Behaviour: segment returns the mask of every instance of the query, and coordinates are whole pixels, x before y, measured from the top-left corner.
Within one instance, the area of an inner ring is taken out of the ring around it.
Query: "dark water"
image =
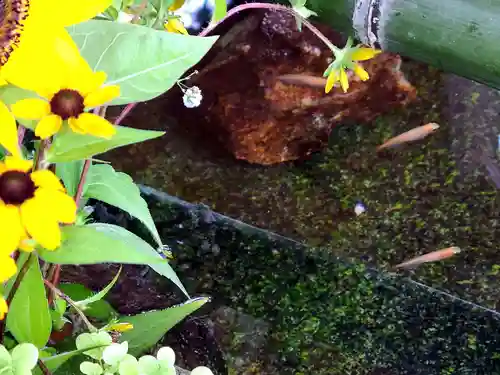
[[[498,162],[496,154],[500,106],[499,93],[480,85],[407,60],[402,68],[418,92],[418,99],[407,107],[387,113],[371,123],[336,127],[332,132],[329,146],[306,160],[267,167],[243,163],[213,149],[210,139],[200,139],[190,133],[175,112],[167,110],[178,97],[167,96],[138,106],[125,124],[150,129],[167,129],[166,137],[112,152],[106,157],[119,169],[131,174],[136,181],[170,195],[145,190],[162,237],[175,253],[174,266],[191,294],[211,295],[214,301],[205,311],[170,333],[166,339],[186,352],[182,363],[189,368],[205,360],[221,374],[500,374],[499,300],[500,258],[498,251],[500,212],[498,192],[485,159],[474,155],[486,155],[494,166]],[[391,136],[431,121],[441,124],[439,132],[424,140],[375,158],[373,149]],[[389,271],[393,265],[417,255],[448,246],[460,246],[463,252],[451,259],[399,274]],[[163,284],[152,296],[151,308],[169,305],[179,297]],[[366,205],[366,213],[356,217],[353,209],[358,201]],[[138,296],[129,313],[148,304]],[[135,223],[123,219],[131,229],[138,230]]]

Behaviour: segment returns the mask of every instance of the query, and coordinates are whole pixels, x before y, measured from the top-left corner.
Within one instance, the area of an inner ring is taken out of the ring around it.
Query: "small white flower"
[[[175,361],[175,353],[172,348],[171,348],[167,346],[165,347],[161,347],[158,351],[156,356],[158,360],[163,361],[170,365],[174,365]]]
[[[355,205],[354,210],[355,214],[358,216],[366,212],[366,208],[365,205],[359,202]]]
[[[202,98],[202,92],[200,88],[196,86],[192,86],[182,91],[184,92],[183,98],[183,102],[186,108],[193,108],[197,107],[201,104]]]
[[[207,367],[203,366],[199,366],[197,367],[191,371],[191,375],[214,375],[212,371]]]
[[[105,363],[111,366],[117,366],[125,357],[128,351],[128,342],[126,341],[122,343],[114,343],[104,349],[102,358]]]

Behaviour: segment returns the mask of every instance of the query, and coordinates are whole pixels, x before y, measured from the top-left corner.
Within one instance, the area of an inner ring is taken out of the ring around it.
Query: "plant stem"
[[[45,151],[50,147],[51,141],[50,139],[45,139],[41,141],[37,151],[36,154],[34,166],[34,170],[45,169],[48,167],[48,164],[43,161],[45,155]]]
[[[19,271],[6,299],[7,305],[10,305],[14,297],[16,292],[20,285],[28,269],[32,259],[34,253],[30,253],[28,257]],[[0,343],[3,343],[3,339],[5,330],[6,321],[7,317],[0,322]]]
[[[221,23],[238,13],[245,10],[254,9],[265,9],[272,10],[281,11],[294,16],[300,18],[301,22],[323,42],[327,47],[333,51],[338,51],[339,49],[331,43],[327,37],[306,19],[296,12],[291,8],[283,5],[264,3],[247,3],[235,7],[227,12],[226,16],[217,23],[210,25],[199,33],[198,36],[207,36],[217,26]]]
[[[95,332],[98,330],[91,323],[87,318],[80,308],[78,306],[70,297],[65,294],[50,282],[48,280],[44,280],[44,284],[48,287],[57,295],[71,305],[80,316],[86,325],[90,332]]]
[[[114,125],[119,125],[123,120],[131,111],[137,104],[138,103],[129,103],[127,105],[116,119],[114,123]]]
[[[92,161],[91,159],[86,159],[83,167],[76,193],[74,199],[78,207],[83,194],[83,190],[84,188],[85,182],[89,169],[91,165]]]
[[[19,124],[18,131],[18,143],[21,148],[21,146],[25,136],[26,128],[24,126],[20,125]]]
[[[51,372],[41,360],[42,359],[38,359],[37,363],[39,367],[44,375],[52,375],[52,373]]]
[[[55,286],[57,286],[59,282],[60,275],[61,265],[57,264],[50,264],[47,274],[47,275],[46,279],[50,280],[51,283]],[[47,287],[48,303],[50,306],[55,298],[55,294],[48,288]]]

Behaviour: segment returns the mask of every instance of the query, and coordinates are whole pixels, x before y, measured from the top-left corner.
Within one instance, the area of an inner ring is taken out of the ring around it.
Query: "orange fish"
[[[288,74],[284,75],[277,76],[277,79],[286,84],[290,84],[299,86],[303,86],[315,88],[324,88],[326,84],[327,79],[322,77],[305,75],[301,74]]]
[[[387,148],[422,139],[435,131],[439,128],[439,125],[435,123],[428,123],[428,124],[414,128],[397,136],[390,139],[381,145],[377,147],[377,151],[383,150],[383,149]]]
[[[451,257],[456,254],[457,254],[462,250],[458,247],[451,247],[439,250],[420,256],[414,258],[408,261],[399,264],[394,267],[397,268],[409,268],[416,267],[421,264],[425,263],[438,261],[446,259]]]

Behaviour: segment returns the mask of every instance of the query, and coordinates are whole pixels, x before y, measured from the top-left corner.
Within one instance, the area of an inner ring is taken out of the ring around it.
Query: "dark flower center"
[[[28,16],[29,4],[29,0],[4,0],[0,2],[0,66],[6,64],[13,50],[18,46],[23,30],[24,22]]]
[[[30,174],[19,171],[8,171],[0,175],[0,199],[6,204],[19,205],[33,197],[36,189],[35,185],[31,179]]]
[[[51,112],[59,116],[64,120],[66,120],[71,117],[77,117],[84,112],[84,99],[81,94],[77,91],[68,89],[62,89],[54,95],[50,102]]]

